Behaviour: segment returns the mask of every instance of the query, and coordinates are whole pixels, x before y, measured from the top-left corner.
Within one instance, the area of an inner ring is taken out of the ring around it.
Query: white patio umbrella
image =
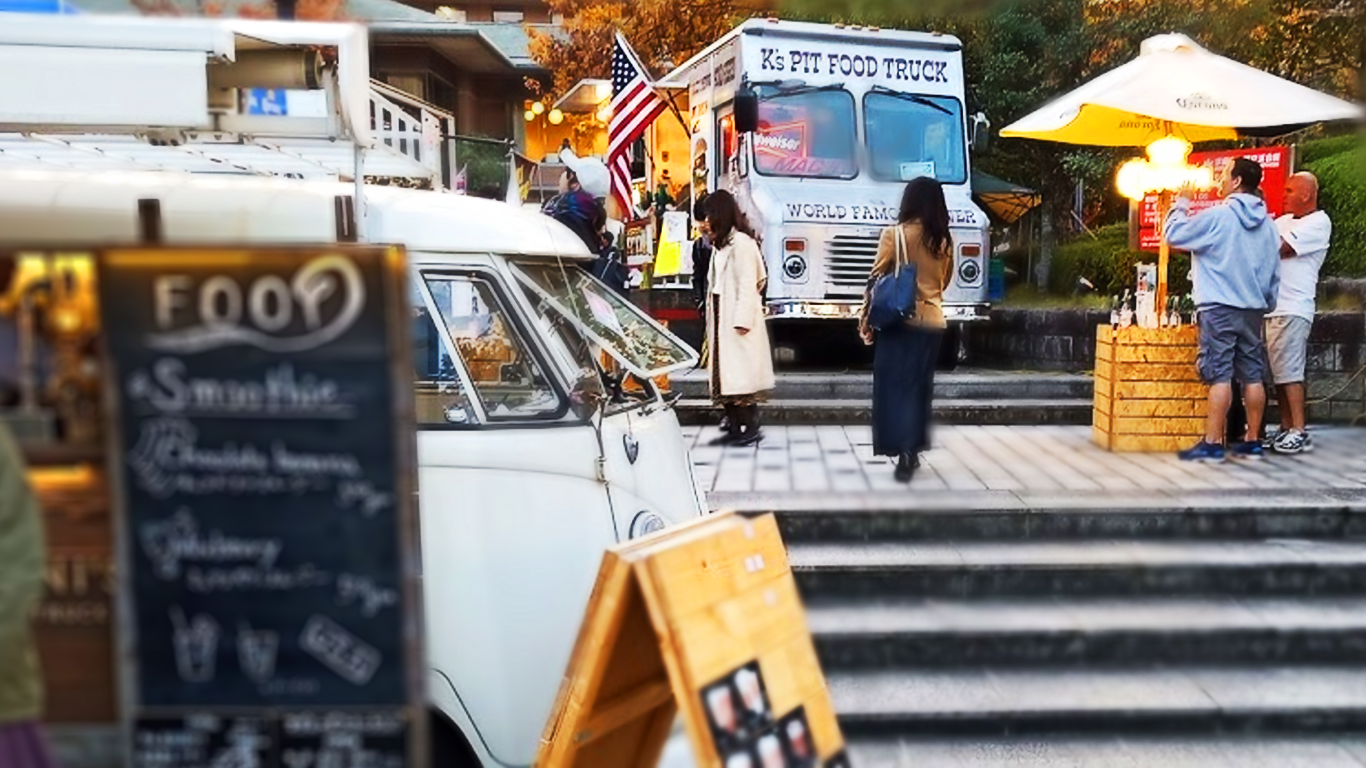
[[[1145,146],[1167,136],[1177,136],[1191,143],[1224,139],[1279,136],[1321,122],[1361,119],[1364,113],[1361,107],[1209,52],[1183,34],[1164,34],[1143,41],[1138,58],[1092,80],[1003,129],[999,135],[1095,146]]]

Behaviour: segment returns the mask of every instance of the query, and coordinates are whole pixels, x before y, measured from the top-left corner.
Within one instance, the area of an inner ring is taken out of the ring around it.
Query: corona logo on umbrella
[[[1124,197],[1141,202],[1149,192],[1175,191],[1185,187],[1204,189],[1212,188],[1215,184],[1212,170],[1207,167],[1188,165],[1186,161],[1192,146],[1180,138],[1169,136],[1152,143],[1146,149],[1148,160],[1135,159],[1124,164],[1118,172],[1116,182],[1119,191]]]

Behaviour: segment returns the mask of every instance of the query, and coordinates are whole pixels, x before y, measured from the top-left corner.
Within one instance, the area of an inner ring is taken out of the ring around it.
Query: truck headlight
[[[958,268],[958,275],[960,282],[966,285],[971,285],[977,283],[981,276],[982,271],[979,262],[975,259],[964,259],[960,261]]]
[[[631,524],[629,534],[631,540],[664,530],[667,526],[665,520],[657,514],[649,511],[642,511],[636,515]]]

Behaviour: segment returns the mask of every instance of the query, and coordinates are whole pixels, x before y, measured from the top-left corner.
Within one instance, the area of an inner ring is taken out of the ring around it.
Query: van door
[[[503,764],[530,765],[565,668],[605,549],[617,540],[605,485],[598,480],[598,445],[594,430],[573,415],[568,396],[519,314],[511,309],[502,279],[492,271],[456,271],[416,268],[412,271],[421,530],[428,653],[432,667],[454,692],[439,699],[459,701],[472,725],[465,734]]]
[[[596,424],[600,433],[606,473],[619,535],[623,540],[687,519],[706,511],[693,481],[692,467],[675,413],[666,407],[652,385],[652,378],[696,365],[698,354],[643,312],[575,266],[541,262],[514,262],[512,269],[539,318],[566,324],[593,353],[586,358],[597,370],[597,378],[609,383],[604,410]]]

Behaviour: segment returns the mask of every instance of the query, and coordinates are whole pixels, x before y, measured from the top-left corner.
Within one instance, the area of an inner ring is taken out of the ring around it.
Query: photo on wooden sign
[[[846,752],[842,751],[837,754],[825,762],[824,768],[851,768],[852,764]]]
[[[800,707],[779,720],[776,730],[778,736],[781,740],[786,761],[783,768],[816,768],[817,757],[804,707]]]
[[[774,720],[763,679],[757,662],[750,662],[704,688],[702,696],[718,753],[727,754],[753,744],[759,733],[773,724]]]

